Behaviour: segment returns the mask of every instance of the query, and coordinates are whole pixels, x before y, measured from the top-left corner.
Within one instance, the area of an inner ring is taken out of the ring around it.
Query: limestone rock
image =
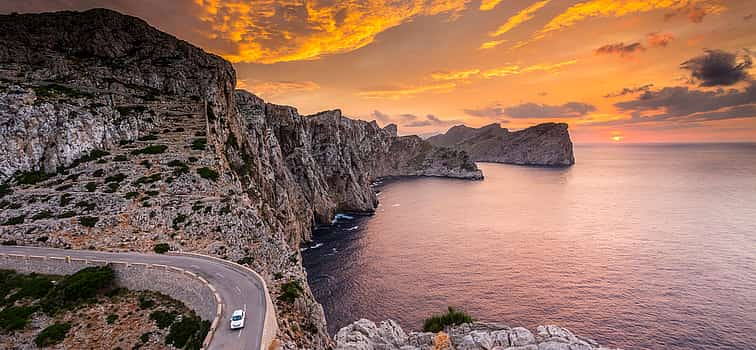
[[[573,146],[568,131],[568,125],[564,123],[544,123],[521,130],[512,132],[498,124],[492,124],[479,128],[472,128],[462,125],[452,127],[444,134],[433,136],[427,140],[437,146],[451,147],[466,151],[474,161],[484,162],[507,163],[521,165],[568,166],[574,164]]]

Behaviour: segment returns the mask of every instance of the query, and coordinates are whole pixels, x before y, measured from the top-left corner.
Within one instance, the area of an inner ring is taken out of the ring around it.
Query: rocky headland
[[[267,281],[276,304],[282,347],[287,348],[331,348],[322,307],[315,301],[307,285],[299,251],[300,242],[310,240],[313,224],[330,222],[335,213],[343,211],[371,212],[378,203],[369,183],[383,176],[443,176],[470,179],[482,179],[482,174],[464,151],[435,147],[415,136],[397,137],[395,127],[380,128],[377,124],[349,119],[336,110],[301,117],[295,108],[270,104],[249,93],[236,90],[235,70],[227,61],[159,31],[139,19],[102,9],[88,11],[0,16],[0,239],[3,243],[66,248],[149,251],[158,243],[167,243],[172,249],[199,252],[243,263],[258,271]],[[277,298],[286,289],[287,298]]]
[[[480,128],[473,128],[462,125],[452,127],[446,133],[431,137],[426,140],[434,145],[442,147],[450,147],[467,152],[473,160],[481,162],[488,162],[524,165],[551,166],[568,166],[575,163],[572,144],[566,123],[544,123],[521,130],[513,132],[501,127],[497,122]]]

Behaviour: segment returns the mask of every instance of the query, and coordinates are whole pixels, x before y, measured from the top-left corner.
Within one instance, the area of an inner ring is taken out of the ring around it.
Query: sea
[[[575,146],[576,165],[568,168],[531,167],[479,162],[485,178],[482,182],[439,178],[386,179],[378,185],[380,205],[373,215],[340,215],[333,225],[316,228],[312,244],[303,248],[304,263],[315,298],[323,304],[331,334],[359,318],[396,320],[406,330],[421,330],[424,319],[451,306],[463,310],[478,320],[534,329],[537,325],[556,324],[604,345],[626,349],[756,349],[756,144],[599,144]]]

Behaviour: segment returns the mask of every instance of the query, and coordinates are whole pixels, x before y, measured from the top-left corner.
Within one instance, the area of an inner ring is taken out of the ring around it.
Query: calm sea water
[[[577,164],[567,170],[479,163],[487,178],[479,182],[428,178],[394,180],[380,187],[381,204],[375,215],[339,221],[336,225],[315,231],[317,247],[304,251],[305,263],[316,298],[323,303],[331,332],[361,317],[377,320],[393,318],[406,329],[421,329],[422,319],[451,305],[460,307],[478,319],[531,328],[541,324],[558,324],[606,345],[631,349],[756,349],[756,144],[708,145],[576,146]]]

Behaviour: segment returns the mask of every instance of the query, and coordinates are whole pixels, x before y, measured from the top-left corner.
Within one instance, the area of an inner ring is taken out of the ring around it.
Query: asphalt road
[[[62,257],[69,256],[73,258],[107,260],[134,263],[160,264],[182,268],[193,272],[205,278],[216,288],[223,301],[223,307],[221,320],[215,335],[210,345],[210,349],[242,349],[259,350],[263,329],[266,308],[265,295],[265,290],[260,280],[249,272],[237,266],[208,257],[196,256],[148,254],[125,252],[114,253],[108,252],[71,250],[15,246],[0,246],[0,253],[44,256],[51,257]],[[247,313],[245,328],[238,330],[231,330],[229,326],[230,314],[237,309],[246,309]]]

